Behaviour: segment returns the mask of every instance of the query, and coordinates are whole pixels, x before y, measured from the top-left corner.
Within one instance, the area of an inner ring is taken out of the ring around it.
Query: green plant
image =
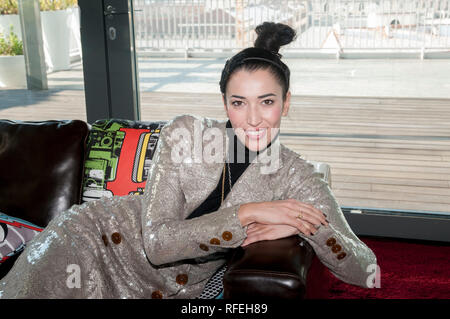
[[[40,11],[44,11],[63,10],[77,5],[77,0],[39,0],[40,6]],[[0,15],[7,14],[18,14],[18,0],[0,0]]]
[[[18,4],[17,0],[0,0],[0,13],[1,15],[8,14],[18,14]]]
[[[14,56],[17,55],[23,55],[23,43],[13,31],[13,28],[11,27],[9,35],[5,37],[0,33],[0,55]]]
[[[40,10],[43,11],[63,10],[77,5],[77,0],[40,0]]]

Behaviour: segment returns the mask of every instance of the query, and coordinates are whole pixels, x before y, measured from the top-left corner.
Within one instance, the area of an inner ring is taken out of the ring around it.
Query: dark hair
[[[254,43],[254,47],[252,47],[242,50],[227,61],[221,75],[220,88],[222,94],[225,94],[228,81],[230,77],[234,72],[242,69],[252,71],[263,69],[269,70],[275,77],[280,84],[283,90],[283,100],[286,96],[289,88],[290,69],[281,60],[282,55],[278,53],[281,46],[288,44],[294,40],[296,35],[295,31],[287,25],[279,23],[265,22],[256,27],[257,38]]]

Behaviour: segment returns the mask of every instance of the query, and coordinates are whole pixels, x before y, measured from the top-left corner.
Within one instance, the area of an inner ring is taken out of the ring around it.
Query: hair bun
[[[264,22],[256,27],[255,31],[258,36],[254,43],[254,47],[259,48],[265,49],[273,52],[277,54],[281,46],[286,45],[290,43],[295,39],[296,33],[294,29],[287,25],[279,23],[269,22]]]

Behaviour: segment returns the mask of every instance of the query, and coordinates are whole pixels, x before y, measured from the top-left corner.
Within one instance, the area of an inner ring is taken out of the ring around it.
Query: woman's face
[[[254,151],[263,150],[276,136],[279,130],[282,116],[286,116],[288,112],[290,104],[290,91],[283,102],[282,87],[271,73],[267,70],[260,69],[255,71],[239,70],[232,74],[228,82],[224,102],[225,111],[234,129],[236,135],[239,139],[249,150]]]

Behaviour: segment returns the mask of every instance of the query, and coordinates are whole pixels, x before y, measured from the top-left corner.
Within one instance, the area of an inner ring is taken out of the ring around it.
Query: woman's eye
[[[234,106],[241,106],[243,102],[241,101],[233,101],[230,103]]]
[[[268,100],[264,100],[263,103],[263,104],[270,105],[274,103],[274,101],[270,99],[266,99]]]

